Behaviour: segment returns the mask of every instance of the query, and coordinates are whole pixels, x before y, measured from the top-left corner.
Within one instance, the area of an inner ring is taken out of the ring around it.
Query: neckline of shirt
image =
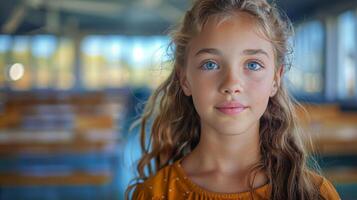
[[[230,198],[236,198],[241,197],[239,198],[245,197],[243,196],[250,197],[252,192],[248,191],[236,193],[225,193],[210,191],[206,189],[203,188],[195,183],[191,180],[189,178],[184,170],[181,165],[181,162],[183,158],[181,158],[174,163],[174,167],[175,167],[180,177],[178,178],[182,179],[191,190],[204,195],[213,197]],[[271,185],[268,183],[253,189],[254,193],[263,194],[267,193],[268,186]]]

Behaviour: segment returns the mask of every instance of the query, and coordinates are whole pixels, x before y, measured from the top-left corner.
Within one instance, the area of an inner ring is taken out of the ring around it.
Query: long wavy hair
[[[128,200],[129,194],[136,185],[154,175],[160,169],[180,159],[195,148],[200,138],[200,118],[194,107],[191,95],[186,97],[179,83],[179,73],[185,65],[187,49],[191,38],[198,34],[210,16],[215,15],[228,15],[238,11],[248,13],[254,17],[258,25],[274,47],[276,70],[284,66],[284,73],[290,69],[289,55],[291,54],[289,39],[293,34],[293,27],[287,16],[280,11],[274,3],[270,4],[264,0],[196,0],[191,9],[187,11],[182,22],[170,32],[173,57],[173,70],[169,76],[151,95],[145,107],[144,112],[136,125],[141,124],[141,141],[142,155],[137,167],[139,177],[135,178],[136,182],[127,188],[126,196]],[[318,185],[312,176],[312,170],[308,165],[306,147],[296,114],[297,107],[302,108],[302,106],[290,96],[285,88],[284,79],[282,79],[276,95],[270,98],[266,111],[261,118],[259,131],[260,139],[261,160],[251,170],[250,177],[259,170],[264,170],[271,185],[270,199],[277,200],[287,199],[292,200],[302,200],[323,199],[320,194]],[[251,192],[254,192],[251,180],[250,182]],[[150,127],[149,135],[147,135],[148,127]]]

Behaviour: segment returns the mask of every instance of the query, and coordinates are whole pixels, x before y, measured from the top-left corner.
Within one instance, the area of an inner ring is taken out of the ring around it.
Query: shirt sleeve
[[[148,188],[143,186],[145,185],[141,184],[139,185],[138,185],[134,191],[132,198],[132,200],[161,200],[164,198],[160,197],[153,196],[152,192],[147,189]]]
[[[132,198],[132,200],[145,200],[145,191],[143,189],[142,185],[140,184],[138,185],[137,185],[134,191]]]
[[[341,199],[335,188],[331,182],[325,178],[323,178],[323,181],[320,187],[320,192],[323,197],[327,200],[341,200]]]

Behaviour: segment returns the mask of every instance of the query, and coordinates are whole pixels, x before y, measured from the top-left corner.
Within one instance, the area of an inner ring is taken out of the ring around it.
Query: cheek
[[[207,108],[212,106],[212,103],[214,103],[214,100],[217,96],[217,90],[216,86],[215,81],[213,81],[204,77],[195,75],[197,76],[190,77],[191,89],[193,102],[196,110],[199,114],[201,114],[208,111]]]
[[[209,95],[209,93],[212,93],[216,88],[214,77],[210,77],[205,74],[195,71],[190,71],[190,75],[188,76],[188,80],[190,84],[193,97],[194,96],[196,96],[202,98],[202,96]]]
[[[207,99],[210,99],[216,95],[218,95],[213,92],[216,91],[216,86],[209,81],[205,80],[197,79],[195,80],[195,84],[192,85],[192,96],[194,101],[198,102],[198,101],[200,102],[199,105],[204,105],[207,101]]]
[[[255,81],[257,82],[252,81],[246,89],[246,91],[248,91],[250,98],[250,99],[252,102],[252,106],[256,105],[255,107],[260,110],[260,109],[264,109],[264,111],[266,107],[269,99],[269,95],[271,94],[271,83],[268,81]]]

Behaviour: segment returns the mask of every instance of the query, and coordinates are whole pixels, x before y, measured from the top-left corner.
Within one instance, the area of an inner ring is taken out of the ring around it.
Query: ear
[[[282,67],[281,65],[275,74],[273,83],[271,92],[270,97],[271,97],[275,96],[280,86],[282,76],[284,72],[284,67],[282,64]]]
[[[177,74],[179,78],[180,85],[183,91],[186,96],[190,96],[192,95],[190,85],[187,79],[186,73],[186,69],[181,69],[177,71]]]

